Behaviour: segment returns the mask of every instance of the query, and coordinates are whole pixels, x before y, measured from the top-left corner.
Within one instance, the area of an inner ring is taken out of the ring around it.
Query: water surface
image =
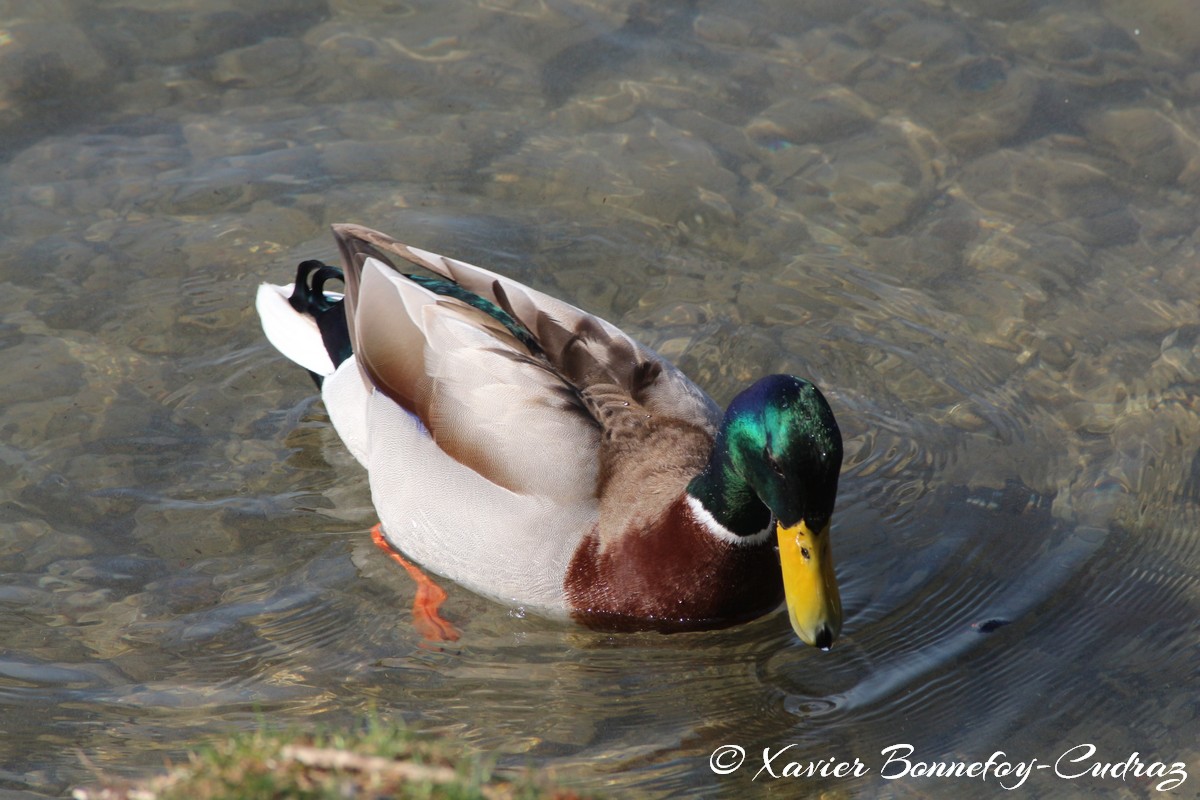
[[[65,0],[0,3],[0,793],[57,797],[100,770],[136,777],[229,730],[354,724],[368,709],[491,755],[503,766],[537,765],[582,788],[630,796],[992,797],[999,779],[896,777],[907,743],[911,762],[983,762],[999,750],[1021,764],[1096,753],[1028,776],[1025,797],[1159,797],[1162,778],[1060,777],[1106,762],[1183,762],[1189,775],[1173,796],[1197,792],[1200,445],[1200,233],[1200,18],[1188,0],[873,2],[699,2],[299,0]],[[419,246],[490,266],[606,317],[675,360],[722,404],[757,375],[790,370],[824,386],[848,441],[833,544],[847,613],[844,636],[828,654],[798,644],[782,612],[720,633],[607,635],[542,620],[449,586],[448,613],[465,633],[455,648],[429,648],[409,625],[410,580],[368,542],[374,518],[365,476],[337,439],[306,375],[268,347],[251,308],[257,283],[286,280],[299,259],[335,257],[328,224],[359,221]],[[819,766],[862,761],[862,773],[773,779],[788,761]]]

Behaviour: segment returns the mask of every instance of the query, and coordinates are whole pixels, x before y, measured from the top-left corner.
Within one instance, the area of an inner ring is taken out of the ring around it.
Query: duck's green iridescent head
[[[727,447],[734,465],[782,526],[791,527],[803,520],[816,527],[825,528],[832,514],[842,459],[842,442],[839,429],[827,401],[812,382],[788,375],[771,375],[761,379],[734,398],[726,414],[725,434]]]
[[[834,572],[829,533],[843,454],[841,434],[827,401],[812,383],[789,375],[773,375],[761,379],[737,396],[728,408],[715,445],[714,459],[725,478],[709,482],[722,487],[715,497],[710,485],[708,503],[723,505],[730,524],[738,525],[736,509],[744,516],[755,506],[768,508],[776,523],[786,602],[793,627],[803,641],[827,650],[841,630],[842,610]],[[694,481],[694,494],[704,488]]]

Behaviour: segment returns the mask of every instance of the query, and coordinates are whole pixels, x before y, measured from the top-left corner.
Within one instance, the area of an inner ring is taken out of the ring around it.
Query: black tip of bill
[[[831,630],[827,625],[823,625],[817,632],[813,644],[823,651],[827,651],[831,648],[833,641],[833,634]]]

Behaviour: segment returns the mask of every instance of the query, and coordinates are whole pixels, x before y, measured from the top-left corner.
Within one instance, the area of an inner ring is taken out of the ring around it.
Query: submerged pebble
[[[1182,125],[1157,109],[1132,107],[1116,109],[1099,109],[1084,120],[1085,129],[1101,147],[1107,147],[1116,158],[1128,165],[1133,172],[1133,180],[1151,182],[1157,185],[1170,185],[1178,181],[1186,182],[1190,187],[1200,185],[1200,145]]]

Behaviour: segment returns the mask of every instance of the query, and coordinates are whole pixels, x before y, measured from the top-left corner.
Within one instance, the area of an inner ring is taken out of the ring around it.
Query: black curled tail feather
[[[339,268],[327,265],[317,260],[307,260],[298,265],[293,291],[287,301],[295,310],[312,317],[318,326],[326,350],[335,368],[340,365],[353,354],[342,295],[326,293],[325,284],[331,280],[345,282],[343,271]],[[323,378],[311,372],[319,387]]]

